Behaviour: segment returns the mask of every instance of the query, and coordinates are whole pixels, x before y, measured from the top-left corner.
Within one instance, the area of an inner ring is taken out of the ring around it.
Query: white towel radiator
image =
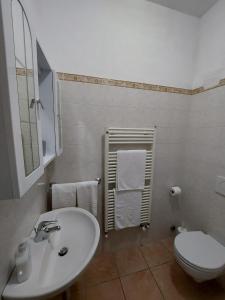
[[[105,198],[104,207],[104,223],[105,233],[107,234],[109,230],[115,229],[114,220],[114,190],[116,187],[116,182],[117,154],[117,150],[126,150],[133,149],[131,150],[144,149],[147,151],[147,155],[145,173],[145,187],[142,193],[141,220],[141,225],[146,225],[150,224],[151,216],[152,187],[153,179],[153,166],[154,158],[155,136],[156,127],[152,128],[108,128],[105,134],[105,171],[104,178],[105,176],[104,193]]]

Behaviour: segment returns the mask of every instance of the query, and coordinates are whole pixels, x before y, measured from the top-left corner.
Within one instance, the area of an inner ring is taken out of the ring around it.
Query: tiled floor
[[[139,247],[131,247],[111,253],[98,254],[92,261],[77,282],[71,287],[72,300],[159,300],[163,299],[168,300],[220,300],[225,299],[225,286],[224,279],[215,280],[201,284],[197,284],[188,276],[183,271],[177,264],[174,259],[173,252],[173,243],[171,239],[167,239],[156,243],[149,244]],[[61,300],[63,296],[58,296],[53,300]]]

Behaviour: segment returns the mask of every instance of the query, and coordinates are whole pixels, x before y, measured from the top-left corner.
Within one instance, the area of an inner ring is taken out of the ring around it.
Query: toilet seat
[[[225,247],[223,246],[210,236],[200,231],[195,231],[191,232],[185,232],[181,233],[175,238],[175,242],[174,244],[175,250],[177,257],[183,261],[183,263],[194,269],[201,271],[208,272],[213,272],[221,270],[225,268]]]
[[[209,273],[222,272],[220,271],[224,270],[224,266],[221,267],[217,269],[209,269],[198,267],[195,265],[191,263],[184,258],[175,250],[175,252],[177,260],[181,261],[184,264],[190,268],[200,272]]]

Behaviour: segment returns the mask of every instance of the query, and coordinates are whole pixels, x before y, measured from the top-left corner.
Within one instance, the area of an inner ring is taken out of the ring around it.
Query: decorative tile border
[[[206,88],[206,89],[203,87],[196,89],[192,90],[193,93],[191,94],[194,95],[201,93],[206,92],[210,90],[215,89],[220,87],[225,86],[225,79],[221,79],[218,84],[209,88]]]
[[[139,89],[146,90],[162,92],[173,93],[183,94],[187,95],[191,95],[192,94],[192,90],[188,89],[179,88],[163,86],[161,85],[156,85],[144,83],[135,82],[119,80],[109,79],[96,77],[81,75],[72,74],[64,73],[58,73],[58,76],[60,80],[71,81],[96,84],[114,86],[129,88]]]
[[[58,72],[58,76],[60,80],[80,82],[104,85],[115,86],[129,88],[140,89],[145,90],[162,92],[173,93],[188,95],[195,95],[201,93],[220,87],[225,86],[225,78],[220,80],[220,82],[216,85],[212,87],[206,89],[203,87],[198,88],[194,89],[187,89],[171,87],[159,85],[155,85],[151,84],[135,82],[119,80],[110,79],[90,76],[73,74],[64,73]],[[20,68],[16,68],[16,73],[17,75],[26,76],[26,75],[30,76],[33,74],[33,70]]]
[[[16,75],[21,76],[32,76],[33,74],[33,70],[31,69],[20,68],[16,68]]]
[[[21,76],[26,76],[26,69],[22,68],[16,68],[16,75]]]
[[[199,87],[201,88],[198,88],[191,90],[191,95],[195,95],[201,93],[205,91],[204,87]]]
[[[206,89],[203,87],[198,88],[194,89],[187,89],[158,85],[154,85],[152,84],[135,82],[119,80],[103,78],[83,75],[71,74],[58,72],[58,76],[60,80],[71,81],[87,83],[105,85],[121,87],[139,89],[145,90],[162,92],[173,93],[188,95],[194,95],[205,92],[209,90],[217,88],[223,86],[225,86],[225,79],[221,79],[218,85]]]

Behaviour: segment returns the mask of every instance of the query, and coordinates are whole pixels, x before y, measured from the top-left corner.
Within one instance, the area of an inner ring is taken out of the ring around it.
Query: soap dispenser
[[[30,245],[28,241],[27,240],[23,242],[18,246],[15,256],[16,266],[16,274],[18,283],[21,283],[25,281],[29,278],[31,271],[32,266],[31,263],[31,256]]]

